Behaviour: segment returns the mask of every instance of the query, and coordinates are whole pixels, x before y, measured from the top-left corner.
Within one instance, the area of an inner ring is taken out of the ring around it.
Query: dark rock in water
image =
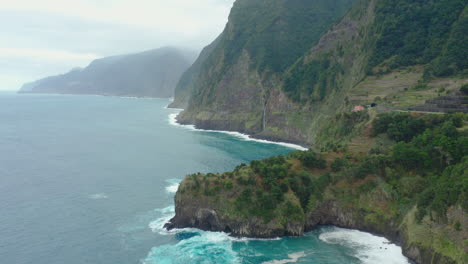
[[[176,239],[180,241],[183,240],[189,239],[196,236],[200,236],[200,234],[196,232],[184,232],[176,234]]]
[[[170,231],[171,230],[175,229],[174,223],[173,225],[170,221],[169,223],[166,223],[163,227],[168,230]]]

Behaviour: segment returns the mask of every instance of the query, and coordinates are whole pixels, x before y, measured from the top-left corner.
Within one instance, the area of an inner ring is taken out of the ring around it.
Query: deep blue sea
[[[234,239],[225,234],[186,229],[168,232],[161,227],[174,213],[173,198],[178,184],[186,174],[197,172],[219,172],[233,169],[236,165],[278,154],[285,154],[293,150],[284,146],[253,141],[225,133],[198,131],[188,127],[177,126],[170,123],[170,117],[177,111],[164,108],[170,102],[166,99],[143,99],[91,96],[39,95],[19,95],[12,93],[0,93],[0,264],[127,264],[134,263],[157,264],[202,263],[206,264],[241,263],[312,263],[345,264],[361,263],[378,264],[401,264],[408,263],[398,246],[389,243],[386,239],[357,231],[328,227],[320,228],[302,237],[271,240]]]

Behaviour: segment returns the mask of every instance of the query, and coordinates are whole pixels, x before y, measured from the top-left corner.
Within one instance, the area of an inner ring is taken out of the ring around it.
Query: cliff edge
[[[467,199],[468,181],[468,156],[466,124],[467,116],[462,114],[450,115],[413,115],[402,113],[383,114],[371,121],[365,116],[373,114],[364,111],[353,114],[362,118],[341,116],[342,119],[353,118],[363,124],[351,141],[365,138],[369,143],[367,152],[343,151],[321,153],[296,151],[286,156],[274,157],[241,165],[231,172],[216,174],[195,174],[187,176],[180,185],[175,197],[176,215],[165,227],[170,229],[192,227],[210,231],[223,231],[235,236],[265,238],[284,236],[299,236],[319,225],[332,225],[360,230],[382,235],[401,245],[406,256],[418,263],[466,263],[468,259],[468,248],[466,243],[468,235]],[[395,132],[395,127],[407,130],[406,134]]]

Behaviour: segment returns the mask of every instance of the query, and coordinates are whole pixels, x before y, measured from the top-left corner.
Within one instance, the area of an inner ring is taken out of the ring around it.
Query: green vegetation
[[[468,66],[468,50],[464,47],[468,46],[468,8],[465,0],[437,0],[423,1],[401,0],[381,0],[376,2],[375,11],[375,18],[369,30],[361,27],[360,32],[368,32],[369,36],[363,38],[363,49],[355,59],[368,58],[364,64],[365,74],[370,75],[376,74],[380,75],[388,73],[396,69],[404,69],[409,66],[424,65],[424,76],[425,80],[435,77],[441,77],[452,76],[456,74],[466,75]],[[316,54],[310,60],[311,54],[307,54],[299,59],[297,63],[290,67],[284,77],[283,89],[293,101],[303,104],[310,102],[322,101],[335,90],[345,87],[339,80],[348,74],[351,66],[346,66],[346,57],[354,53],[346,46],[357,46],[354,38],[344,43],[335,44],[334,50]],[[421,91],[429,88],[426,81],[415,84],[414,90]],[[356,7],[362,3],[356,3]]]
[[[462,126],[466,116],[462,114],[446,115],[431,115],[420,117],[415,117],[402,113],[383,114],[374,121],[374,134],[387,133],[388,137],[399,142],[395,144],[391,155],[386,157],[387,161],[386,166],[400,170],[402,175],[416,174],[421,176],[425,183],[423,191],[417,194],[419,212],[418,215],[420,221],[426,213],[437,214],[438,217],[444,217],[448,208],[458,203],[463,206],[464,210],[468,210],[466,201],[468,186],[468,133],[456,130]],[[400,200],[406,200],[411,198],[400,192]],[[395,182],[400,180],[399,178],[387,177],[390,182]]]
[[[357,192],[353,196],[369,192],[379,186],[374,180],[366,180],[370,175],[376,176],[391,189],[398,207],[407,207],[409,201],[418,205],[421,217],[427,212],[436,212],[442,217],[448,208],[463,200],[468,189],[468,134],[458,130],[467,118],[465,114],[441,115],[413,116],[406,113],[388,113],[379,115],[373,122],[373,136],[383,134],[394,142],[386,151],[372,152],[365,156],[361,156],[350,153],[345,157],[337,157],[327,163],[325,157],[312,151],[294,152],[287,156],[272,157],[261,161],[252,161],[249,166],[242,164],[233,172],[222,174],[193,175],[195,180],[193,190],[204,186],[204,195],[215,196],[222,190],[236,191],[235,185],[245,186],[236,200],[237,208],[249,208],[248,212],[257,216],[272,217],[273,210],[285,201],[285,194],[291,192],[299,199],[302,210],[306,213],[309,205],[321,200],[325,189],[331,184],[344,180],[350,184],[356,181],[365,180],[356,187]],[[418,190],[417,194],[411,190]],[[463,206],[468,205],[464,201]],[[358,116],[357,112],[352,114]]]
[[[285,79],[283,88],[284,90],[292,100],[299,102],[306,102],[310,100],[315,101],[322,101],[330,91],[336,88],[336,82],[338,74],[345,72],[340,63],[331,63],[331,54],[324,54],[319,58],[307,63],[303,62],[304,58],[300,60],[297,64],[292,67]]]
[[[335,118],[330,118],[329,122],[323,127],[321,132],[317,140],[317,148],[323,151],[332,151],[337,152],[344,149],[346,145],[348,145],[350,140],[360,134],[364,128],[365,124],[367,124],[371,117],[369,111],[365,110],[366,111],[350,112],[340,113],[335,116]],[[364,144],[360,144],[358,145],[364,146]]]
[[[388,69],[394,69],[399,67],[420,64],[431,64],[430,73],[439,76],[446,76],[451,75],[467,68],[467,52],[465,47],[468,45],[467,30],[468,19],[466,9],[466,0],[437,0],[423,1],[401,0],[382,0],[377,2],[376,9],[376,30],[381,33],[376,42],[374,53],[369,62],[369,67],[374,67],[384,62]]]
[[[233,38],[225,38],[221,45],[226,59],[226,67],[230,67],[240,56],[243,49],[247,50],[252,58],[255,67],[259,68],[260,72],[267,69],[276,72],[281,72],[291,65],[311,47],[317,42],[322,34],[327,31],[331,24],[341,17],[355,0],[322,0],[316,1],[312,4],[307,0],[290,0],[258,1],[242,0],[235,3],[230,15],[229,35]]]
[[[319,154],[313,151],[297,151],[285,156],[279,156],[240,165],[233,171],[220,174],[194,174],[186,180],[179,191],[190,193],[190,197],[209,197],[218,204],[220,212],[236,219],[250,219],[254,216],[262,220],[264,224],[277,223],[285,227],[287,223],[302,223],[309,216],[330,202],[337,203],[344,210],[350,210],[364,216],[364,223],[383,231],[387,230],[386,223],[403,223],[412,229],[407,232],[432,232],[425,222],[429,221],[439,226],[450,226],[450,231],[462,236],[467,228],[463,221],[448,214],[448,210],[462,210],[462,215],[468,211],[468,132],[461,128],[468,119],[468,115],[459,113],[447,115],[418,115],[394,112],[379,115],[372,122],[372,130],[369,136],[373,138],[387,138],[391,143],[384,146],[378,151],[372,150],[366,154],[349,152],[341,153],[325,153]],[[463,246],[445,233],[441,233],[433,240],[450,242],[450,251],[444,246],[427,245],[442,254],[458,259]],[[425,238],[421,235],[411,238],[412,243],[423,243]],[[342,120],[354,119],[359,120],[361,114],[354,113]],[[411,216],[415,223],[405,219]]]
[[[463,94],[467,94],[468,96],[468,84],[464,84],[460,89],[460,90]]]
[[[221,82],[222,78],[237,65],[242,67],[249,66],[249,72],[255,72],[267,79],[273,75],[280,76],[313,46],[317,43],[320,38],[330,27],[334,23],[338,22],[355,0],[317,0],[312,3],[307,0],[278,0],[262,1],[238,0],[234,4],[229,17],[229,21],[224,31],[219,37],[207,56],[198,59],[190,71],[196,71],[200,74],[192,74],[194,86],[193,88],[187,81],[178,86],[177,91],[192,90],[191,98],[194,102],[191,106],[208,105],[216,101],[213,91],[226,84]],[[249,65],[242,64],[241,58],[249,61]],[[322,89],[322,98],[324,95],[325,89]]]
[[[300,233],[303,222],[327,211],[330,207],[375,232],[385,234],[390,229],[399,233],[407,243],[423,252],[435,252],[461,263],[465,260],[467,223],[463,221],[467,208],[468,135],[467,114],[433,115],[399,112],[393,110],[407,110],[428,100],[459,91],[467,95],[466,76],[467,72],[468,8],[465,0],[369,0],[355,1],[351,9],[346,11],[353,1],[339,0],[329,1],[283,0],[261,1],[237,0],[233,8],[226,29],[198,67],[189,108],[181,116],[185,121],[207,126],[212,129],[228,127],[256,135],[312,145],[316,151],[298,152],[240,165],[232,173],[191,175],[181,186],[180,191],[202,200],[203,205],[213,205],[221,218],[234,219],[235,224],[261,225],[258,220],[268,225],[266,229],[283,228],[296,225]],[[363,111],[351,112],[354,106],[378,104]],[[348,12],[338,25],[331,26],[344,12]],[[279,88],[291,99],[285,100]]]
[[[299,199],[305,213],[310,199],[320,200],[324,191],[328,185],[345,178],[351,181],[367,178],[370,174],[377,176],[390,186],[400,202],[406,203],[415,197],[421,210],[429,208],[443,215],[446,209],[460,201],[468,187],[468,182],[466,166],[468,165],[468,133],[457,131],[467,117],[463,114],[414,116],[404,113],[381,114],[373,123],[373,136],[384,134],[395,142],[388,150],[387,154],[371,153],[363,157],[354,155],[336,158],[328,163],[323,156],[310,150],[305,152],[294,152],[287,156],[272,157],[261,161],[252,161],[249,166],[242,164],[233,172],[220,175],[210,174],[203,176],[203,180],[210,190],[231,190],[236,183],[242,186],[251,186],[243,190],[237,201],[240,207],[254,206],[251,211],[255,213],[262,212],[261,208],[273,209],[284,200],[284,194],[291,190]],[[375,182],[367,182],[365,186],[360,186],[359,190],[367,192],[375,188]],[[206,180],[220,177],[226,180],[215,182]],[[451,194],[450,198],[433,198],[443,194]],[[410,191],[413,187],[420,190],[417,194]]]

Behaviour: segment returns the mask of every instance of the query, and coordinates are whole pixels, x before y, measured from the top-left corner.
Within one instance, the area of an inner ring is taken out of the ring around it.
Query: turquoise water
[[[228,134],[199,131],[169,124],[169,116],[175,110],[165,109],[168,99],[139,99],[91,96],[24,95],[0,92],[0,263],[22,264],[147,263],[337,263],[407,263],[399,247],[386,243],[385,239],[356,231],[327,227],[321,228],[302,237],[271,240],[234,239],[224,234],[187,229],[168,232],[161,227],[174,213],[173,198],[177,185],[186,174],[196,172],[216,172],[230,170],[240,163],[273,155],[289,153],[291,149],[284,146],[245,140]]]

